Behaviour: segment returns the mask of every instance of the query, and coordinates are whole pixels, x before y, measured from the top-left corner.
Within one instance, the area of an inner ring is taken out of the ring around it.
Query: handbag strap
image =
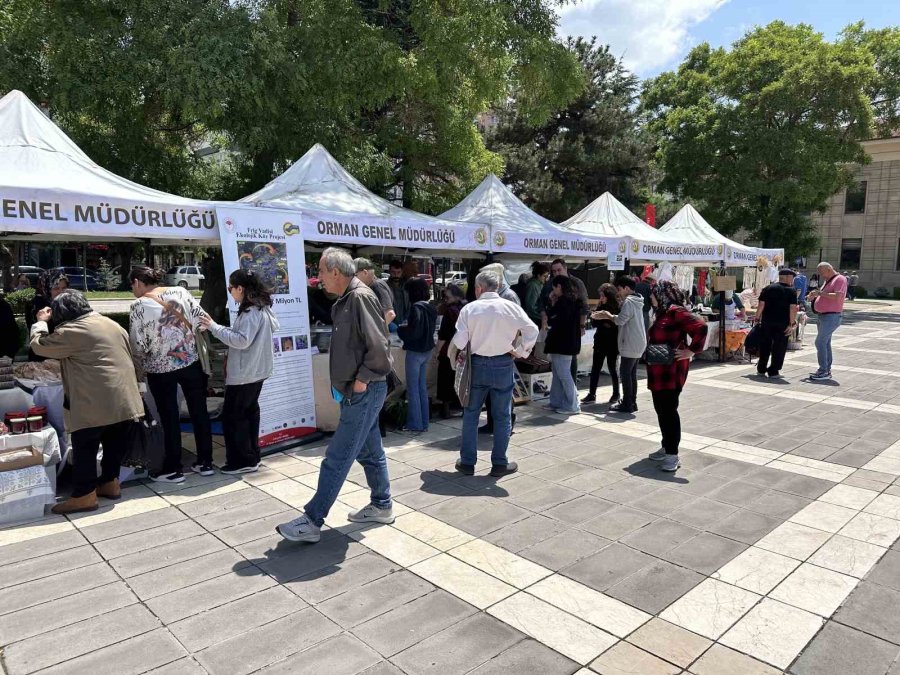
[[[159,304],[164,310],[173,312],[181,323],[183,327],[187,329],[189,332],[193,332],[193,325],[186,317],[179,307],[171,307],[159,298],[159,296],[151,293],[147,293],[143,297],[153,300]]]

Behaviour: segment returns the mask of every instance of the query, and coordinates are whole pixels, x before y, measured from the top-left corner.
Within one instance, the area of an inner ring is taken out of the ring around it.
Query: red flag
[[[649,203],[645,205],[645,222],[652,227],[656,228],[656,209],[655,205]]]

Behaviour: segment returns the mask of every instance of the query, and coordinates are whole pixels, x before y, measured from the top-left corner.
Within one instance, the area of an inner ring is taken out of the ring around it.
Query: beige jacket
[[[50,334],[46,322],[38,321],[32,326],[30,348],[40,356],[60,360],[65,400],[65,426],[70,433],[81,429],[104,426],[142,416],[144,411],[143,402],[139,391],[127,333],[115,322],[99,314],[92,313],[60,325]]]

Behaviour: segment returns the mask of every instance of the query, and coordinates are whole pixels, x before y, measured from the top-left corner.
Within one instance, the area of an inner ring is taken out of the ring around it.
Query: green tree
[[[864,49],[872,55],[877,75],[868,88],[867,93],[872,103],[875,120],[875,134],[879,137],[889,137],[900,133],[900,26],[866,30],[864,22],[858,22],[847,27],[842,33],[842,37],[849,45]]]
[[[817,240],[808,215],[825,207],[827,199],[851,181],[850,165],[868,160],[859,141],[871,136],[872,109],[866,92],[877,78],[870,54],[847,41],[831,44],[807,25],[792,26],[776,22],[749,32],[728,51],[703,44],[693,49],[676,72],[665,73],[645,84],[642,101],[651,131],[659,137],[658,157],[665,176],[659,187],[685,200],[702,200],[706,219],[727,235],[743,229],[765,246],[785,246],[789,256],[809,253]]]
[[[213,167],[202,162],[194,152],[211,134],[210,124],[223,114],[223,96],[242,65],[243,39],[251,17],[247,10],[224,0],[181,0],[161,3],[132,0],[8,0],[0,11],[0,90],[20,88],[33,99],[47,104],[51,115],[97,163],[116,173],[152,187],[191,196],[209,197],[208,182]]]
[[[382,105],[363,113],[363,127],[372,131],[373,142],[390,168],[390,181],[381,190],[401,192],[404,206],[435,213],[452,205],[489,172],[502,172],[502,159],[487,149],[474,121],[479,114],[500,104],[516,92],[523,117],[538,124],[576,95],[582,84],[577,61],[555,38],[556,18],[554,8],[559,2],[548,0],[455,0],[451,2],[400,0],[357,0],[367,24],[378,28],[398,53],[395,72],[397,87]]]
[[[639,81],[610,52],[608,46],[597,45],[595,40],[569,39],[567,47],[580,63],[584,74],[583,91],[566,106],[551,115],[547,121],[535,128],[533,116],[522,110],[519,99],[515,98],[499,111],[497,125],[488,132],[488,145],[506,160],[505,177],[519,196],[534,209],[546,217],[559,221],[571,216],[605,191],[610,191],[625,203],[635,207],[652,155],[652,145],[638,123],[636,108]]]

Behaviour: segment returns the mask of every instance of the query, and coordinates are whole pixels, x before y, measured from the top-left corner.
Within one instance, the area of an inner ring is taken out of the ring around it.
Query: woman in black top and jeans
[[[417,432],[427,431],[430,415],[430,410],[426,379],[427,368],[435,343],[434,337],[437,315],[435,308],[429,302],[430,291],[425,280],[416,277],[407,281],[404,287],[410,299],[410,309],[407,322],[398,326],[398,335],[402,340],[406,355],[405,360],[408,409],[405,430]]]
[[[594,336],[592,369],[590,375],[588,395],[582,399],[582,403],[596,403],[596,392],[602,365],[606,361],[612,382],[613,392],[609,402],[614,403],[620,400],[620,392],[617,363],[618,355],[618,346],[617,342],[618,328],[614,322],[605,320],[592,320],[592,325],[596,330]],[[616,316],[620,310],[618,295],[615,287],[609,283],[605,283],[599,289],[599,308],[607,311]]]
[[[547,307],[548,332],[545,344],[545,353],[550,357],[553,376],[552,380],[549,405],[554,411],[563,414],[572,414],[580,411],[576,385],[571,372],[572,357],[580,352],[582,302],[572,281],[568,276],[559,275],[553,279],[550,297],[551,305]]]

